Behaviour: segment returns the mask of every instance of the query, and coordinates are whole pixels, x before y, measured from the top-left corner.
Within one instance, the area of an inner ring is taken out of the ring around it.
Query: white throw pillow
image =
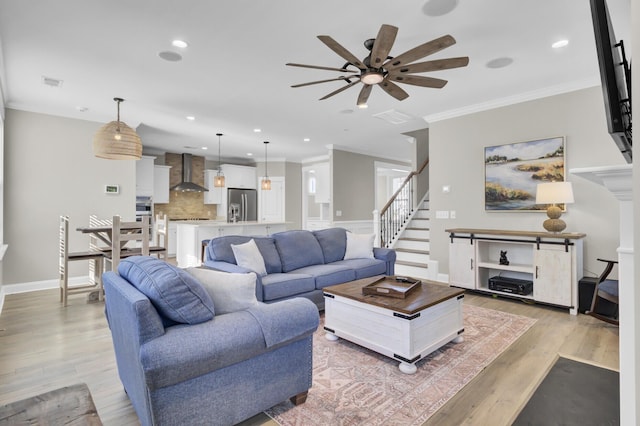
[[[355,234],[351,232],[346,233],[347,238],[346,249],[344,259],[374,258],[373,251],[374,234]]]
[[[251,270],[262,276],[267,275],[264,259],[261,254],[256,244],[254,239],[252,239],[246,243],[237,245],[231,244],[231,245],[237,265]]]
[[[231,273],[202,268],[198,268],[192,267],[185,270],[199,281],[210,296],[213,301],[214,309],[216,315],[229,313],[249,308],[258,304],[255,293],[256,273]]]

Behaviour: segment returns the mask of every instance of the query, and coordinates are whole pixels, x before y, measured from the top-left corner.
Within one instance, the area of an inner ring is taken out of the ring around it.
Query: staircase
[[[424,279],[436,280],[438,273],[438,262],[430,260],[430,213],[428,201],[423,201],[407,225],[396,240],[393,246],[396,252],[397,258],[395,266],[395,274],[417,278]]]

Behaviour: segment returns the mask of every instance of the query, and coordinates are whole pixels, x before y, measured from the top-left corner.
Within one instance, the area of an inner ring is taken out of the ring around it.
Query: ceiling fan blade
[[[398,30],[398,28],[394,26],[383,24],[378,33],[371,51],[371,58],[370,65],[375,68],[380,68],[386,60],[395,40]]]
[[[290,87],[295,88],[302,87],[312,85],[328,82],[342,80],[346,80],[350,77],[345,76],[341,76],[341,77],[336,78],[310,82],[293,85]]]
[[[443,70],[467,66],[469,62],[469,57],[458,57],[456,58],[452,58],[429,61],[405,65],[391,70],[389,72],[390,74],[397,75],[435,71]]]
[[[397,85],[385,78],[379,85],[384,91],[393,97],[400,101],[406,99],[410,95]]]
[[[362,105],[366,105],[367,101],[369,97],[373,86],[371,85],[365,84],[361,90],[358,97],[357,102],[358,106]]]
[[[389,79],[397,82],[419,86],[423,87],[436,88],[442,88],[447,84],[447,80],[438,79],[436,78],[419,76],[409,75],[391,75],[391,73],[388,77]]]
[[[456,43],[455,39],[450,35],[446,35],[439,38],[427,42],[391,59],[384,64],[384,68],[388,70],[394,69],[437,52],[451,46]]]
[[[366,69],[366,66],[354,55],[346,49],[331,37],[327,35],[318,35],[317,37],[326,45],[332,50],[340,56],[358,68],[362,70]]]
[[[343,86],[319,99],[320,100],[324,100],[341,92],[351,87],[360,82],[359,78],[358,80],[352,82],[344,86]]]
[[[306,68],[325,70],[343,72],[353,73],[357,73],[358,71],[339,68],[320,66],[303,64],[293,63],[286,63],[287,66],[301,67]]]

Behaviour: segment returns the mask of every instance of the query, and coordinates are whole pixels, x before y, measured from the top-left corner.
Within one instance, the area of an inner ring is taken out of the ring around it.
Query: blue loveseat
[[[263,276],[258,275],[256,283],[256,298],[266,303],[270,303],[296,297],[303,297],[312,300],[320,310],[324,309],[323,287],[378,275],[393,275],[396,257],[395,251],[391,249],[373,248],[371,258],[356,258],[344,259],[347,248],[347,231],[342,228],[331,228],[317,231],[291,230],[273,234],[269,237],[233,236],[225,236],[211,239],[206,249],[205,266],[211,268],[228,272],[250,272],[251,270],[237,264],[232,245],[239,245],[254,240],[263,259],[267,274]]]
[[[188,273],[153,257],[137,256],[123,260],[118,267],[119,275],[112,271],[103,274],[107,319],[112,335],[119,376],[142,425],[233,425],[290,398],[296,404],[303,402],[312,383],[312,336],[318,325],[319,315],[313,303],[303,299],[290,300],[270,305],[257,302],[248,288],[254,304],[248,309],[221,314],[216,313],[213,300],[198,280]]]

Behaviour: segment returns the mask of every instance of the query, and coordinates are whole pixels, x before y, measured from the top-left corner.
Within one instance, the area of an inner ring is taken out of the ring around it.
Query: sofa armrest
[[[294,298],[270,304],[262,304],[249,308],[248,312],[254,316],[261,328],[267,347],[272,348],[278,345],[282,345],[306,335],[312,334],[317,329],[319,322],[319,315],[318,310],[315,304],[309,300],[304,298]]]
[[[394,275],[395,271],[396,252],[392,249],[383,248],[375,247],[373,250],[374,257],[381,260],[385,261],[387,269],[385,273],[387,276]]]
[[[213,320],[195,325],[179,325],[167,328],[165,334],[144,344],[140,351],[140,361],[143,367],[146,384],[150,390],[161,388],[195,378],[254,357],[275,349],[266,343],[267,338],[263,332],[263,327],[256,317],[261,315],[270,341],[280,330],[279,325],[287,330],[280,333],[282,345],[308,337],[317,328],[319,313],[312,302],[300,299],[288,301],[293,303],[267,305],[263,308],[256,308],[258,313],[251,313],[247,310],[216,316]],[[302,325],[292,324],[299,321]]]
[[[206,260],[203,265],[208,268],[220,271],[232,273],[244,273],[255,272],[255,271],[230,263],[222,261]],[[255,288],[256,296],[258,301],[264,301],[262,281],[261,275],[256,273],[256,290]]]

